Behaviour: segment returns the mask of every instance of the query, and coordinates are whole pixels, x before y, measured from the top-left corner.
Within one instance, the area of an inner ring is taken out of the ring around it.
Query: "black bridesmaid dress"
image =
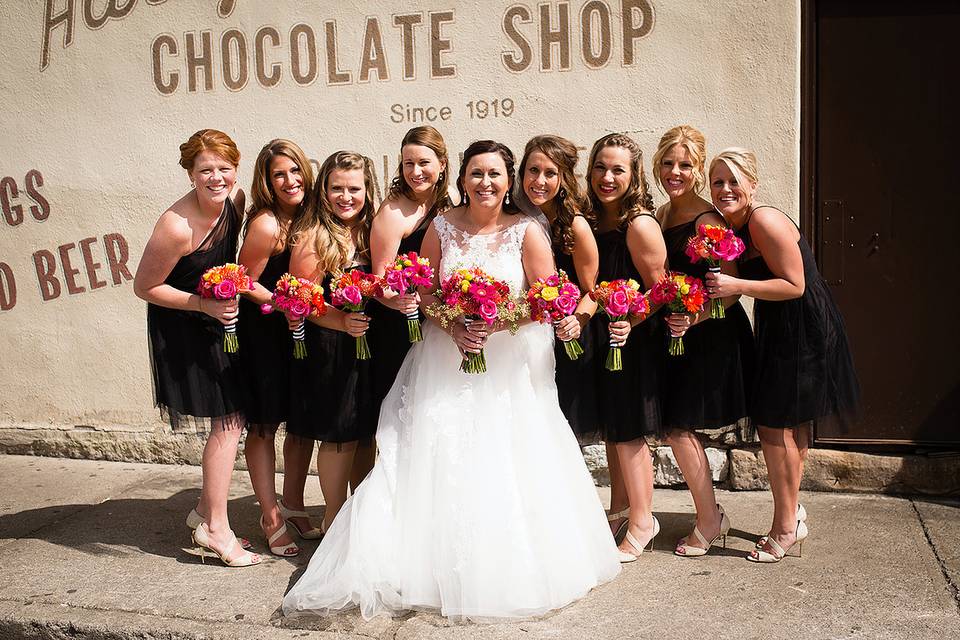
[[[609,442],[626,442],[642,437],[654,435],[661,431],[660,385],[659,376],[660,362],[663,352],[661,320],[656,314],[633,328],[622,350],[623,369],[614,373],[605,368],[606,353],[609,348],[608,317],[599,308],[593,320],[594,345],[596,352],[594,363],[599,423],[604,439]],[[599,265],[598,282],[632,278],[638,281],[645,292],[652,285],[643,281],[632,260],[627,246],[625,230],[616,229],[596,234],[599,253]]]
[[[175,431],[208,432],[215,419],[242,416],[245,396],[238,354],[225,353],[223,349],[223,324],[201,312],[172,309],[148,303],[147,323],[155,402],[161,413]],[[165,284],[189,293],[196,293],[201,278],[206,269],[236,261],[241,219],[231,200],[227,199],[219,219],[214,227],[194,252],[180,258],[165,280]],[[241,426],[243,421],[230,421]]]
[[[749,393],[752,387],[755,356],[752,330],[746,312],[738,301],[727,308],[723,319],[707,319],[689,329],[684,336],[685,354],[677,356],[664,356],[661,398],[664,430],[705,428],[712,429],[736,424],[748,415]],[[663,230],[670,269],[703,279],[708,271],[706,261],[692,262],[685,252],[688,239],[695,234],[700,220],[708,211],[688,222]],[[666,354],[669,331],[664,321],[663,348]]]
[[[798,243],[803,263],[805,287],[802,297],[781,301],[756,300],[754,308],[757,355],[756,377],[750,407],[750,416],[754,426],[780,428],[793,427],[815,419],[835,419],[841,428],[850,420],[855,418],[859,407],[860,388],[849,348],[842,318],[825,282],[819,273],[814,256],[802,233]],[[752,280],[767,280],[775,277],[760,254],[740,261],[739,266],[740,277]],[[739,233],[747,247],[745,257],[752,247],[749,228],[752,211]]]
[[[596,320],[592,319],[582,330],[578,340],[584,351],[576,360],[572,360],[567,356],[563,342],[555,337],[556,381],[560,406],[572,429],[582,444],[594,443],[602,438],[597,403],[596,378],[594,374],[596,348],[594,338]],[[553,249],[557,268],[564,271],[572,282],[580,288],[582,295],[586,293],[580,285],[572,256],[564,252],[561,247],[554,245]]]
[[[378,417],[381,403],[388,393],[411,346],[409,339],[405,315],[374,300],[369,303],[367,312],[371,319],[371,327],[375,328],[370,344],[373,355],[371,372],[373,389],[372,396],[375,412]],[[419,253],[427,229],[433,218],[425,218],[409,236],[402,239],[398,248],[398,254],[405,254],[412,251]],[[424,319],[421,311],[420,316],[421,324]],[[439,265],[430,265],[436,270]]]
[[[379,411],[373,401],[372,366],[378,355],[373,349],[377,328],[372,320],[367,334],[372,354],[372,360],[357,360],[356,355],[356,339],[343,331],[324,328],[307,321],[305,338],[307,357],[301,360],[292,360],[291,372],[292,378],[289,394],[291,409],[286,429],[289,434],[317,441],[340,444],[371,439],[375,434]],[[333,277],[328,274],[322,282],[325,300],[330,304],[330,283]],[[355,267],[368,271],[366,264]]]
[[[286,318],[281,311],[262,315],[259,305],[243,296],[240,302],[237,329],[246,395],[246,414],[248,430],[262,436],[275,433],[278,425],[287,421],[289,414],[289,395],[293,342]],[[290,248],[270,257],[257,281],[272,293],[278,279],[289,270],[290,252]]]

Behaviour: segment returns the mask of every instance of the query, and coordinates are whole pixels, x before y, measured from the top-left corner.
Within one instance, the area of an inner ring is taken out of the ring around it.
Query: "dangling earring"
[[[444,181],[443,180],[445,176],[445,172],[443,171],[441,171],[438,176],[438,182]]]
[[[509,205],[510,205],[510,194],[508,191],[507,193],[504,200],[504,204]]]

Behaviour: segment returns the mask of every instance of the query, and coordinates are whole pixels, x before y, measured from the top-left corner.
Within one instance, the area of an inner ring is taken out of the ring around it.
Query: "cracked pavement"
[[[810,533],[801,558],[789,557],[779,564],[758,566],[743,559],[768,526],[772,507],[769,492],[717,492],[733,525],[726,549],[716,548],[703,559],[673,557],[673,543],[693,527],[693,503],[687,491],[656,490],[654,506],[663,528],[653,551],[625,568],[620,576],[572,605],[539,619],[497,624],[452,623],[435,614],[423,612],[365,621],[354,612],[327,618],[285,621],[278,608],[283,594],[298,577],[318,543],[304,541],[301,555],[293,560],[268,557],[261,567],[229,569],[214,561],[206,565],[182,550],[192,544],[183,520],[199,494],[200,468],[21,456],[0,456],[4,491],[0,497],[0,562],[5,580],[0,581],[0,638],[199,639],[376,638],[380,639],[635,638],[785,638],[960,638],[960,500],[856,494],[803,492]],[[265,544],[257,524],[259,512],[245,471],[236,471],[230,506],[232,526],[263,552]],[[308,479],[307,507],[316,517],[322,513],[322,501],[315,476]]]

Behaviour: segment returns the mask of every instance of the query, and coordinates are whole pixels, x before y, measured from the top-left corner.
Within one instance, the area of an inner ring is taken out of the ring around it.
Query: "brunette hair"
[[[694,186],[695,193],[701,193],[706,183],[705,171],[706,155],[706,141],[702,132],[690,125],[680,125],[670,129],[663,135],[653,156],[652,161],[653,177],[659,189],[663,193],[663,187],[660,175],[660,165],[667,152],[675,146],[680,145],[687,151],[693,164]]]
[[[180,154],[179,165],[189,172],[192,170],[196,158],[202,151],[210,151],[222,157],[236,167],[240,161],[240,153],[235,143],[227,134],[215,129],[201,129],[190,136],[188,140],[179,146]]]
[[[618,227],[624,228],[631,220],[640,215],[645,211],[651,212],[655,209],[644,172],[642,152],[638,144],[630,137],[625,134],[617,133],[612,133],[598,139],[594,144],[590,153],[588,171],[592,172],[598,154],[604,147],[619,147],[627,150],[630,156],[630,162],[631,174],[630,183],[621,201]],[[593,190],[592,182],[588,172],[587,191],[591,210],[598,213],[603,209]]]
[[[457,186],[461,201],[461,205],[468,205],[469,199],[463,182],[469,161],[475,156],[488,153],[496,153],[503,159],[509,183],[506,195],[512,193],[515,182],[515,157],[508,147],[501,143],[491,140],[478,140],[470,144],[463,154],[457,181]],[[520,209],[515,202],[503,203],[502,207],[504,212],[512,214],[520,213]]]
[[[427,220],[452,207],[452,203],[449,196],[449,163],[447,149],[442,135],[433,126],[425,125],[409,129],[403,138],[400,145],[401,153],[401,162],[394,177],[391,182],[387,197],[396,198],[402,195],[408,198],[413,199],[413,192],[403,176],[402,149],[408,145],[415,145],[427,147],[433,152],[444,166],[434,187],[433,202],[427,214]]]
[[[260,151],[254,165],[254,172],[250,192],[250,199],[245,226],[262,211],[269,210],[277,214],[279,207],[272,183],[271,174],[272,163],[276,157],[287,157],[299,167],[302,180],[302,188],[304,196],[293,217],[294,222],[308,210],[310,200],[313,196],[314,177],[312,165],[303,150],[295,143],[287,139],[274,139],[267,143]]]
[[[528,157],[535,152],[541,152],[559,168],[560,189],[555,199],[557,203],[557,213],[555,223],[551,225],[551,240],[554,246],[559,247],[565,254],[571,254],[574,246],[573,220],[578,215],[583,215],[591,226],[595,226],[596,217],[589,209],[586,199],[575,174],[575,170],[578,159],[578,151],[576,145],[567,139],[556,135],[540,135],[530,139],[526,145],[519,169],[517,195],[524,193],[522,188]]]
[[[361,233],[355,250],[359,257],[369,259],[369,235],[371,222],[375,211],[375,179],[372,160],[358,153],[347,151],[337,151],[329,156],[321,165],[307,212],[299,217],[292,230],[292,243],[297,244],[312,231],[320,270],[327,274],[348,266],[353,257],[350,253],[351,231],[335,214],[326,194],[331,174],[335,171],[361,170],[364,176],[365,202],[360,214]]]

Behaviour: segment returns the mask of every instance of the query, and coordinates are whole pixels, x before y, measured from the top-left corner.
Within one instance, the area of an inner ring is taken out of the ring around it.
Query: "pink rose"
[[[341,294],[344,300],[352,305],[360,305],[362,298],[360,288],[355,285],[348,285],[341,290]]]
[[[738,255],[735,251],[735,247],[730,237],[724,237],[715,243],[713,250],[713,254],[719,259],[727,261],[734,259]]]
[[[394,291],[402,294],[406,292],[409,286],[404,272],[392,270],[386,274],[386,284]]]
[[[291,306],[289,311],[291,315],[297,317],[302,318],[307,316],[310,312],[310,305],[304,301],[298,300],[293,302]]]
[[[607,300],[606,311],[613,316],[622,316],[627,314],[629,309],[627,296],[625,291],[617,290],[612,293]]]
[[[572,296],[579,298],[580,290],[572,283],[569,282],[562,285],[559,290],[560,295]]]
[[[481,302],[478,309],[480,317],[489,325],[492,325],[496,319],[497,315],[497,306],[493,301],[488,299]]]
[[[546,285],[552,287],[558,287],[560,283],[558,274],[552,274],[546,278]]]
[[[237,286],[230,280],[224,280],[214,286],[214,296],[219,299],[229,299],[235,297],[237,294]]]
[[[267,303],[262,305],[261,304],[260,309],[262,314],[271,314],[274,308],[272,304]]]
[[[556,298],[555,303],[556,307],[566,316],[570,315],[575,311],[577,304],[577,298],[566,294],[562,294]]]

